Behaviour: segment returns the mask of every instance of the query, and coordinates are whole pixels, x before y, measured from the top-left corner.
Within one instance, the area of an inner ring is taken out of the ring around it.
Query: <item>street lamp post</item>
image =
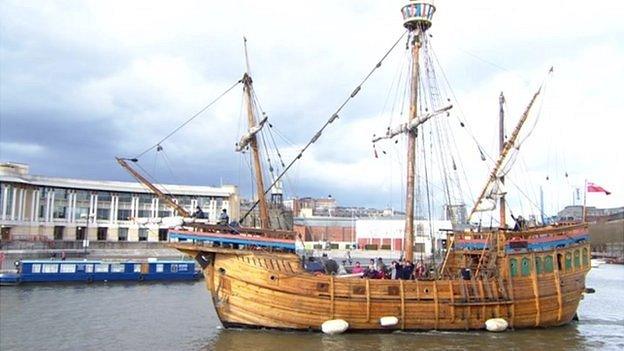
[[[89,235],[88,229],[89,231],[89,223],[92,218],[94,218],[93,214],[86,215],[88,214],[82,213],[80,215],[81,220],[82,219],[86,219],[85,233],[83,239],[82,245],[84,250],[82,255],[86,257],[87,253],[87,247],[89,246],[88,233]]]

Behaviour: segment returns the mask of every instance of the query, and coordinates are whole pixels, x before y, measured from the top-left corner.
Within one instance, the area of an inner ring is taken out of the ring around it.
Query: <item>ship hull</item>
[[[506,278],[491,279],[387,280],[345,278],[323,275],[317,276],[302,270],[298,255],[213,248],[178,248],[195,257],[201,257],[206,284],[211,295],[218,316],[225,327],[249,328],[265,328],[318,331],[324,321],[341,318],[349,323],[349,331],[416,330],[476,330],[485,328],[485,321],[491,318],[505,318],[513,328],[550,327],[569,323],[574,317],[585,287],[585,277],[589,269],[589,251],[586,244],[563,250],[554,250],[537,254],[541,259],[550,256],[555,260],[552,270],[518,270],[515,277],[505,273]],[[396,316],[400,323],[391,327],[381,327],[380,317]],[[507,262],[516,258],[520,263],[524,257],[535,261],[535,253],[520,253],[506,256]],[[570,267],[566,260],[570,256]]]

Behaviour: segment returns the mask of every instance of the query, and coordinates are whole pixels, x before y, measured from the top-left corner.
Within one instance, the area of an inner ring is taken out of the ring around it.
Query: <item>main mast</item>
[[[426,1],[419,1],[411,0],[408,4],[403,7],[401,11],[404,19],[404,26],[409,30],[409,43],[412,55],[411,76],[410,108],[408,119],[408,125],[418,118],[418,108],[417,103],[418,99],[419,77],[419,53],[423,36],[426,31],[431,25],[431,19],[435,10],[435,6]],[[407,147],[407,177],[406,210],[406,217],[403,249],[407,260],[413,261],[414,235],[414,196],[416,164],[416,147],[417,127],[407,131],[408,140]]]
[[[259,203],[260,221],[260,226],[262,229],[266,229],[270,228],[270,224],[268,208],[266,199],[262,168],[260,160],[260,152],[258,147],[257,132],[252,133],[250,132],[249,144],[251,151],[254,167],[257,194],[257,198]],[[245,40],[245,48],[246,70],[242,80],[244,87],[244,91],[246,107],[247,112],[249,129],[250,131],[258,129],[257,120],[255,114],[255,110],[253,106],[253,82],[250,75],[249,64],[247,54],[246,38]]]

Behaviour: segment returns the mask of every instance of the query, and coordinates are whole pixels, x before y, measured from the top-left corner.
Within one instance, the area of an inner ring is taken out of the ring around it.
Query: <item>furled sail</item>
[[[501,197],[505,195],[506,193],[504,189],[504,186],[500,180],[500,178],[490,183],[486,191],[486,195],[476,204],[475,208],[475,212],[485,212],[494,210]]]
[[[236,144],[236,152],[240,152],[245,149],[255,135],[260,132],[267,121],[268,117],[264,115],[264,118],[255,126],[249,129],[247,133],[242,136],[240,141]]]

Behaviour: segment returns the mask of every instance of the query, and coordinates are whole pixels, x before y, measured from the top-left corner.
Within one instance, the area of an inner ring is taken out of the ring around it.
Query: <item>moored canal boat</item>
[[[24,283],[73,282],[102,282],[125,281],[190,281],[199,279],[199,273],[195,270],[195,261],[149,261],[145,262],[131,261],[120,262],[95,260],[20,260],[17,273],[5,273],[0,276],[0,285],[14,285]]]

